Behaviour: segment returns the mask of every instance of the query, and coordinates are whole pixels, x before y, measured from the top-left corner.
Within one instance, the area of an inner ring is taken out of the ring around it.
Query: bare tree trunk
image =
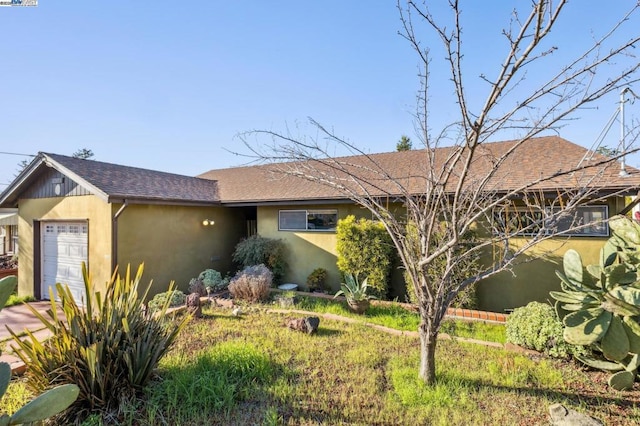
[[[435,360],[435,356],[437,340],[437,331],[433,331],[434,325],[432,322],[422,320],[419,327],[419,333],[421,345],[421,350],[419,376],[425,383],[430,385],[435,383],[436,377],[436,372],[435,368],[436,364]]]

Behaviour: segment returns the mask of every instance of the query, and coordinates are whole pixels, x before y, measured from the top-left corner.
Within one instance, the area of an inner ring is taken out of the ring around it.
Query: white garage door
[[[84,284],[82,276],[82,262],[87,262],[88,252],[88,227],[87,222],[45,222],[42,226],[42,298],[50,299],[50,288],[54,290],[54,297],[58,299],[54,284],[59,283],[68,285],[77,303],[83,305],[85,298]]]

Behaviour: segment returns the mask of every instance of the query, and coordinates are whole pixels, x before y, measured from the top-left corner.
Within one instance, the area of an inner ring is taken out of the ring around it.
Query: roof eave
[[[209,207],[214,207],[222,205],[219,201],[197,200],[172,199],[164,198],[141,197],[122,195],[112,195],[108,197],[107,202],[112,203],[122,203],[126,202],[130,204],[166,205],[188,206]]]
[[[336,198],[328,198],[309,199],[281,199],[253,200],[222,200],[220,204],[226,207],[241,207],[264,206],[300,205],[332,204],[344,204],[353,203],[353,200],[344,197]]]

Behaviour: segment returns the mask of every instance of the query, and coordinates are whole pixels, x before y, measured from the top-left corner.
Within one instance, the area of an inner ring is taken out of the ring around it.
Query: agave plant
[[[614,233],[601,250],[599,264],[585,267],[579,254],[574,250],[569,250],[564,254],[563,265],[564,272],[556,272],[561,281],[562,290],[549,293],[556,301],[556,310],[564,325],[564,339],[569,343],[579,345],[589,345],[602,354],[604,359],[585,357],[576,357],[582,362],[592,367],[617,372],[609,378],[609,385],[616,389],[628,389],[633,386],[640,363],[640,269],[640,226],[623,216],[612,218],[609,224]]]
[[[358,313],[363,313],[368,308],[370,299],[374,299],[374,296],[367,294],[368,288],[367,277],[360,283],[357,277],[351,274],[347,274],[345,277],[345,283],[341,284],[341,288],[334,296],[334,298],[342,295],[346,298],[347,302],[351,309]]]
[[[76,399],[79,393],[79,388],[74,384],[67,384],[56,387],[45,392],[34,399],[11,415],[4,414],[0,416],[0,426],[15,425],[37,422],[48,418],[68,408]],[[0,279],[0,310],[2,310],[10,296],[15,289],[17,282],[17,278],[13,275]],[[0,362],[0,398],[2,398],[6,392],[11,378],[11,370],[10,365],[4,362]]]
[[[367,278],[366,278],[360,283],[357,277],[351,274],[347,274],[345,277],[345,283],[341,284],[341,288],[334,296],[334,298],[342,295],[348,300],[357,301],[373,299],[376,297],[367,294],[368,287]]]

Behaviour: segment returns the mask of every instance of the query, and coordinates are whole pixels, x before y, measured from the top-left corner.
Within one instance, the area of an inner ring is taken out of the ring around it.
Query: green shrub
[[[477,284],[473,284],[468,286],[458,293],[450,304],[450,307],[464,309],[477,309],[478,305],[477,290]],[[406,285],[406,291],[409,302],[413,304],[417,304],[417,300],[413,286],[410,282],[410,280],[405,271],[404,278]]]
[[[262,264],[268,267],[273,274],[273,279],[275,283],[280,283],[287,269],[286,254],[286,247],[284,241],[277,239],[272,239],[255,235],[241,241],[236,247],[232,257],[234,262],[240,265],[241,269],[250,266],[254,266]]]
[[[16,294],[12,294],[9,298],[5,306],[6,307],[8,307],[22,304],[35,301],[36,299],[32,296],[28,295],[24,296],[19,296]]]
[[[509,315],[506,324],[506,341],[527,348],[546,353],[550,356],[560,358],[565,358],[571,355],[585,353],[586,349],[581,346],[577,346],[566,343],[563,337],[563,325],[557,317],[554,308],[547,304],[536,302],[532,302],[525,306],[514,309],[513,313]]]
[[[170,291],[159,293],[154,296],[148,303],[148,307],[151,312],[159,311],[168,301],[168,307],[175,307],[184,305],[186,302],[186,295],[182,291],[176,290],[170,290]]]
[[[211,291],[214,292],[220,291],[226,288],[229,283],[229,279],[223,279],[221,273],[215,270],[211,269],[206,269],[200,273],[198,279],[202,281],[206,289],[207,288],[211,288]]]
[[[265,265],[248,266],[233,278],[228,288],[233,298],[253,303],[266,300],[268,298],[273,278],[273,275]]]
[[[198,277],[190,280],[188,290],[189,294],[193,293],[197,293],[202,297],[207,296],[209,292],[214,293],[226,289],[229,283],[229,279],[223,279],[221,273],[213,269],[206,269],[200,273]]]
[[[366,219],[357,219],[352,215],[338,221],[337,230],[337,250],[338,256],[337,265],[339,270],[344,274],[350,274],[367,280],[369,286],[376,296],[381,298],[386,297],[388,289],[388,283],[395,252],[395,248],[390,237],[382,224]]]
[[[124,278],[114,274],[104,293],[95,292],[83,262],[83,276],[87,298],[85,307],[78,306],[68,286],[56,285],[63,315],[56,314],[56,301],[51,301],[50,320],[36,311],[31,310],[53,334],[44,344],[31,334],[23,341],[14,333],[14,342],[21,348],[17,353],[28,367],[27,383],[30,388],[37,392],[56,384],[76,383],[80,389],[80,394],[66,418],[57,419],[60,425],[80,421],[93,412],[112,413],[141,393],[154,372],[158,363],[168,350],[189,317],[174,321],[166,315],[169,298],[156,314],[145,311],[144,302],[151,284],[143,287],[140,283],[144,266],[139,267],[136,275],[132,280],[129,267]]]
[[[327,270],[323,268],[315,268],[312,272],[307,278],[306,283],[310,291],[326,291],[326,284]]]

